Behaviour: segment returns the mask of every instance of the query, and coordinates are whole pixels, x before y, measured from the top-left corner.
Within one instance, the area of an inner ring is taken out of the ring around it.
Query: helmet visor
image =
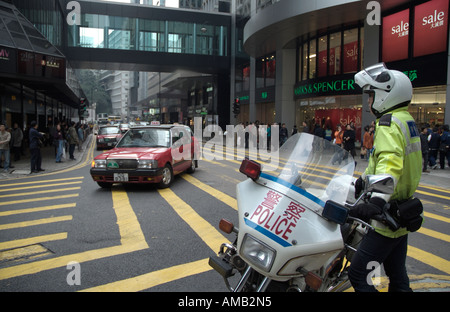
[[[385,64],[386,63],[381,63],[374,65],[365,69],[365,71],[372,79],[376,81],[380,74],[388,70]]]

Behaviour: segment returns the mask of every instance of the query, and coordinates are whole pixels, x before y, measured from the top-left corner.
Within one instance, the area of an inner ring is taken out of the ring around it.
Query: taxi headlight
[[[104,141],[104,139],[103,138],[99,138],[98,141],[99,143],[103,143]]]
[[[97,168],[106,168],[106,160],[94,160],[94,166],[92,167]]]
[[[140,169],[149,169],[156,168],[158,167],[157,162],[157,160],[138,160],[138,164],[137,168]]]
[[[243,240],[241,248],[241,255],[251,262],[254,265],[264,271],[269,272],[271,268],[274,261],[276,255],[276,251],[257,239],[250,235],[246,234]]]

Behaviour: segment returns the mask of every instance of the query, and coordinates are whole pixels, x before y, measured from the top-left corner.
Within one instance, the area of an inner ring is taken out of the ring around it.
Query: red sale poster
[[[329,125],[333,131],[336,130],[337,125],[342,125],[344,129],[347,124],[354,123],[356,136],[356,140],[359,141],[361,140],[361,109],[355,109],[345,108],[343,109],[334,109],[316,110],[315,115],[316,123],[322,124],[322,121],[325,121],[325,125]]]
[[[344,73],[355,72],[357,71],[358,66],[358,41],[348,43],[344,45]]]
[[[448,12],[449,0],[431,0],[415,7],[414,45],[414,57],[446,51],[447,47]]]
[[[408,58],[408,54],[409,28],[409,9],[384,17],[383,19],[382,44],[382,58],[384,62],[389,62]]]

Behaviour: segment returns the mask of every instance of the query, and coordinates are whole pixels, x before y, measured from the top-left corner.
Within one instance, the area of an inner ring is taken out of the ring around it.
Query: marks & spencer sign
[[[294,90],[294,99],[298,99],[310,97],[333,95],[340,95],[359,94],[363,91],[359,87],[354,81],[354,74],[349,74],[347,75],[342,75],[325,78],[321,78],[304,81],[295,85]]]

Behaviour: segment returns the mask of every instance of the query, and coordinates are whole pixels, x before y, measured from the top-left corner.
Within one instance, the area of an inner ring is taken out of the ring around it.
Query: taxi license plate
[[[114,173],[114,181],[117,182],[128,182],[128,173]]]

